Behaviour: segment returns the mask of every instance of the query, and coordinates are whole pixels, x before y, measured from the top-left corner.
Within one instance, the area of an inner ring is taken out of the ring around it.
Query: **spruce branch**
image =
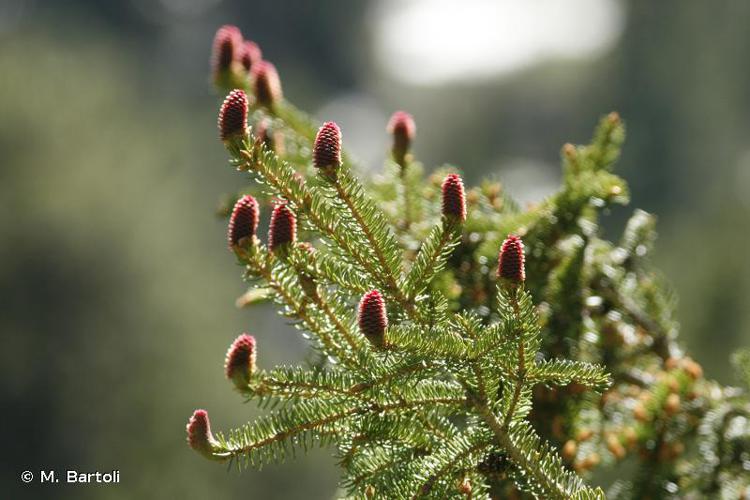
[[[456,489],[456,483],[459,478],[455,471],[469,470],[492,444],[487,432],[474,432],[467,435],[460,434],[449,440],[443,441],[441,449],[437,452],[427,456],[415,465],[416,475],[419,484],[411,499],[417,499],[429,494],[434,495],[452,495]],[[437,488],[440,483],[441,489]]]
[[[350,353],[343,348],[341,342],[332,335],[332,330],[325,325],[318,316],[308,309],[303,298],[305,294],[291,267],[281,260],[275,258],[260,245],[252,245],[246,250],[238,250],[238,255],[243,263],[247,265],[250,273],[265,280],[267,284],[279,297],[289,310],[291,315],[302,320],[308,330],[316,333],[326,351],[345,363],[352,363],[351,366],[355,366]]]
[[[323,370],[310,371],[295,367],[288,368],[276,368],[267,372],[259,372],[241,392],[248,397],[267,401],[271,398],[286,401],[297,401],[301,399],[315,399],[320,397],[339,398],[346,400],[354,400],[357,393],[351,389],[356,385],[356,379],[348,374],[337,371]]]
[[[423,243],[411,268],[405,277],[401,286],[406,296],[406,300],[410,302],[429,285],[433,277],[443,269],[447,260],[450,256],[452,251],[460,241],[460,225],[445,219],[440,225],[434,227]]]
[[[328,400],[302,401],[257,420],[253,424],[231,431],[228,437],[218,434],[217,439],[218,443],[211,452],[212,456],[219,458],[241,458],[246,464],[255,466],[281,460],[294,447],[301,447],[306,450],[316,441],[322,445],[330,443],[339,423],[345,420],[370,413],[383,415],[402,410],[413,410],[423,407],[464,405],[465,399],[453,397],[437,392],[435,396],[387,403],[372,402],[364,405],[356,404],[338,404]]]
[[[541,498],[567,499],[583,490],[589,490],[576,475],[564,469],[562,461],[548,444],[542,442],[534,431],[524,422],[516,422],[506,428],[494,414],[486,403],[479,402],[477,408],[481,416],[493,433],[498,443],[508,454],[516,466],[522,471],[522,475],[533,478],[527,486],[532,493]],[[605,498],[603,496],[594,498]]]
[[[279,195],[293,204],[297,212],[304,214],[321,234],[335,244],[337,248],[350,258],[378,282],[382,281],[380,272],[373,264],[370,258],[370,251],[354,239],[347,236],[348,232],[343,228],[334,211],[324,197],[318,194],[314,194],[305,184],[300,182],[294,169],[277,158],[275,154],[267,151],[259,151],[246,144],[247,149],[239,151],[241,166],[257,173]]]
[[[750,490],[745,458],[750,451],[750,404],[746,389],[724,387],[705,378],[701,367],[678,344],[673,295],[647,259],[655,238],[654,217],[636,210],[617,245],[604,239],[598,222],[603,208],[628,201],[627,184],[612,172],[626,132],[618,114],[609,114],[601,120],[589,145],[562,146],[563,182],[559,191],[538,205],[521,208],[496,181],[466,189],[453,167],[442,167],[425,179],[410,151],[416,127],[406,113],[395,113],[387,129],[392,139],[387,175],[377,177],[373,189],[358,180],[342,146],[340,129],[330,121],[321,127],[284,98],[276,69],[235,27],[225,26],[217,32],[212,58],[214,83],[230,92],[219,110],[218,132],[237,169],[249,172],[260,188],[238,189],[223,213],[230,216],[226,240],[254,286],[237,301],[243,306],[271,298],[323,355],[313,369],[282,367],[260,370],[262,335],[238,335],[226,354],[225,375],[242,395],[272,412],[226,435],[212,434],[206,411],[197,410],[187,424],[188,445],[207,459],[259,466],[317,444],[334,446],[348,495],[369,498],[504,498],[526,492],[538,498],[601,499],[605,494],[583,482],[596,467],[632,460],[635,475],[616,481],[607,493],[614,498],[737,497]],[[257,233],[262,206],[274,202],[266,246]],[[738,363],[747,380],[749,355]]]
[[[317,281],[317,275],[314,264],[310,265],[306,265],[305,261],[312,258],[316,252],[314,250],[304,249],[298,247],[292,250],[292,258],[289,259],[306,296],[325,316],[349,345],[352,350],[356,351],[361,348],[361,341],[355,338],[355,335],[349,325],[345,324],[343,308],[322,290]]]
[[[396,240],[384,216],[365,195],[362,186],[347,172],[328,172],[323,176],[335,190],[337,199],[345,205],[348,213],[353,217],[359,230],[375,255],[381,279],[387,293],[393,296],[400,305],[408,312],[413,312],[413,306],[404,295],[397,282],[398,277],[401,271],[401,253]]]
[[[430,330],[429,335],[425,335],[424,329],[417,324],[404,324],[392,327],[388,331],[388,342],[391,348],[417,355],[445,358],[460,361],[466,359],[471,344],[449,328],[434,328]]]
[[[567,385],[571,383],[577,383],[596,390],[601,391],[610,387],[612,383],[612,379],[603,367],[589,363],[567,360],[546,360],[534,363],[529,369],[526,380],[530,383],[542,383],[556,385]]]

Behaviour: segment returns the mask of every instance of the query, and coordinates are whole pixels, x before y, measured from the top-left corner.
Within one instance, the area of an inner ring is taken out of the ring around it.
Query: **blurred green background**
[[[607,233],[617,238],[624,219],[635,205],[660,216],[657,262],[678,291],[684,345],[716,380],[733,382],[727,356],[750,338],[750,283],[748,213],[750,209],[750,2],[540,0],[536,2],[472,0],[345,2],[178,0],[105,2],[90,0],[1,0],[0,5],[0,251],[2,443],[0,489],[2,498],[174,498],[329,499],[337,489],[335,465],[324,449],[285,465],[240,474],[202,460],[184,445],[184,424],[195,406],[208,408],[215,429],[242,424],[258,412],[232,392],[222,373],[223,352],[236,334],[249,329],[259,338],[261,366],[299,362],[307,355],[303,341],[268,308],[236,310],[233,300],[244,291],[239,271],[225,246],[225,225],[213,215],[220,194],[239,188],[243,179],[229,168],[214,126],[219,99],[208,85],[208,58],[213,31],[227,21],[238,25],[279,68],[287,97],[319,118],[340,120],[350,149],[366,164],[376,169],[386,150],[385,123],[393,109],[411,110],[419,127],[416,153],[430,167],[447,161],[462,167],[470,184],[489,174],[499,176],[522,201],[534,201],[551,192],[559,178],[558,151],[564,141],[585,142],[599,115],[615,109],[627,120],[629,136],[618,171],[631,184],[634,205],[609,216]],[[23,485],[20,471],[69,468],[84,471],[120,469],[119,486]]]

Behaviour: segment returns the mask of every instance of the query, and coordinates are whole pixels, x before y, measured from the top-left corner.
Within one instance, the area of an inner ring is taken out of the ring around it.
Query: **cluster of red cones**
[[[259,222],[259,206],[257,200],[250,195],[244,195],[235,204],[231,214],[228,226],[228,242],[230,249],[238,248],[248,243],[254,244],[257,237],[257,230]],[[275,253],[296,242],[296,233],[297,227],[296,216],[286,202],[278,201],[273,209],[269,225],[268,240],[269,251]]]
[[[271,108],[282,99],[281,83],[274,65],[262,59],[261,49],[254,42],[244,39],[237,27],[226,25],[219,29],[214,40],[212,63],[217,86],[232,80],[226,76],[239,70],[243,71],[257,105]],[[373,290],[362,296],[357,309],[357,324],[362,335],[376,348],[387,347],[388,312],[385,299],[379,290]],[[244,90],[235,89],[228,94],[221,107],[218,120],[219,136],[226,144],[247,137],[250,99]],[[256,342],[253,336],[243,332],[231,345],[225,358],[225,375],[240,390],[247,389],[256,370]],[[259,220],[259,205],[256,199],[246,194],[237,201],[231,213],[227,237],[230,248],[236,249],[244,245],[256,243]],[[312,148],[312,163],[318,169],[333,170],[342,166],[342,136],[340,127],[334,122],[325,122],[318,132]],[[525,262],[523,241],[516,235],[509,235],[502,245],[498,256],[497,279],[516,287],[525,281]],[[268,247],[272,254],[296,244],[297,219],[295,214],[283,199],[274,205],[269,226]],[[404,169],[417,131],[412,115],[398,110],[392,116],[386,128],[392,139],[392,152],[394,160]],[[467,215],[465,190],[462,178],[457,174],[448,174],[442,184],[441,214],[448,222],[461,223],[466,221]],[[219,444],[212,435],[207,411],[197,409],[189,420],[187,427],[188,443],[193,449],[210,457]],[[271,136],[260,138],[264,143],[271,144]]]

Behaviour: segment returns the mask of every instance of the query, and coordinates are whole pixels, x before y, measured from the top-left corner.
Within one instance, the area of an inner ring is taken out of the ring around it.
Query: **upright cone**
[[[525,267],[524,246],[522,241],[517,235],[510,234],[503,243],[499,254],[498,261],[497,277],[508,281],[515,284],[522,284],[525,280]]]
[[[243,50],[243,37],[238,27],[231,25],[224,25],[219,28],[215,35],[212,50],[211,62],[214,81],[215,85],[220,88],[230,88],[242,84],[242,75],[241,58]]]
[[[209,458],[213,458],[212,452],[214,448],[218,443],[213,436],[211,432],[210,423],[207,412],[202,409],[197,409],[190,418],[186,427],[187,433],[187,442],[192,449],[204,456]]]
[[[262,60],[252,65],[250,78],[257,102],[259,105],[271,108],[283,98],[283,94],[280,79],[277,71],[274,65],[268,61]]]
[[[372,290],[363,296],[360,302],[358,310],[358,324],[361,332],[375,347],[383,347],[385,344],[385,333],[388,323],[385,301],[378,290]]]
[[[341,155],[342,141],[342,135],[339,126],[334,122],[330,121],[323,124],[317,133],[313,148],[313,165],[319,169],[334,169],[340,167],[342,163]]]
[[[253,239],[256,235],[257,229],[259,222],[259,209],[258,204],[254,197],[249,195],[245,195],[236,202],[231,215],[228,227],[228,243],[231,248],[237,245],[242,239],[247,238]]]
[[[243,90],[235,89],[228,94],[221,106],[218,118],[218,127],[221,140],[226,144],[240,141],[246,137],[248,133],[248,101],[247,96]]]
[[[445,179],[442,185],[442,214],[448,219],[452,221],[463,222],[466,220],[466,202],[463,182],[460,176],[456,174],[449,174]]]
[[[284,202],[280,202],[273,210],[269,228],[268,245],[270,252],[275,253],[296,242],[296,216]]]
[[[396,162],[400,165],[405,166],[406,156],[409,152],[416,133],[416,126],[412,115],[403,111],[395,111],[391,117],[386,128],[387,132],[392,135],[392,154]]]
[[[225,360],[225,372],[226,378],[232,381],[236,387],[240,390],[246,389],[256,368],[256,341],[254,337],[244,332],[234,340],[227,352]]]

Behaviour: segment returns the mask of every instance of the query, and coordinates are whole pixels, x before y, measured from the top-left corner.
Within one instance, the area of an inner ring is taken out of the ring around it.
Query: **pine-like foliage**
[[[744,390],[723,387],[704,378],[700,367],[680,350],[670,291],[647,263],[654,236],[654,217],[636,210],[618,244],[602,239],[598,226],[601,210],[628,202],[627,185],[612,172],[624,138],[624,125],[614,112],[601,120],[589,145],[562,147],[563,183],[559,191],[540,204],[522,210],[497,183],[488,181],[465,192],[459,177],[444,178],[456,168],[441,168],[428,178],[407,148],[414,136],[413,126],[382,173],[365,188],[347,154],[335,150],[341,138],[330,124],[320,135],[312,120],[279,96],[270,106],[268,96],[252,96],[258,84],[246,73],[239,78],[248,95],[251,132],[227,145],[233,166],[250,177],[251,185],[235,197],[250,193],[258,200],[262,219],[270,217],[271,205],[286,207],[298,225],[296,239],[272,252],[254,234],[231,246],[252,287],[238,302],[243,305],[272,299],[320,353],[322,362],[311,368],[256,369],[254,340],[252,363],[232,379],[244,397],[273,408],[267,415],[231,432],[213,435],[203,412],[191,421],[191,445],[212,459],[257,467],[315,445],[330,445],[342,467],[341,496],[375,498],[510,498],[527,495],[545,499],[604,498],[604,490],[587,485],[586,477],[599,466],[623,464],[607,495],[612,498],[738,498],[748,493],[750,453],[750,406]],[[313,167],[313,150],[342,160]],[[229,64],[232,78],[215,75],[216,82],[237,81],[241,65]],[[745,380],[749,379],[750,355],[736,356]],[[257,334],[257,366],[263,367],[263,331]]]

